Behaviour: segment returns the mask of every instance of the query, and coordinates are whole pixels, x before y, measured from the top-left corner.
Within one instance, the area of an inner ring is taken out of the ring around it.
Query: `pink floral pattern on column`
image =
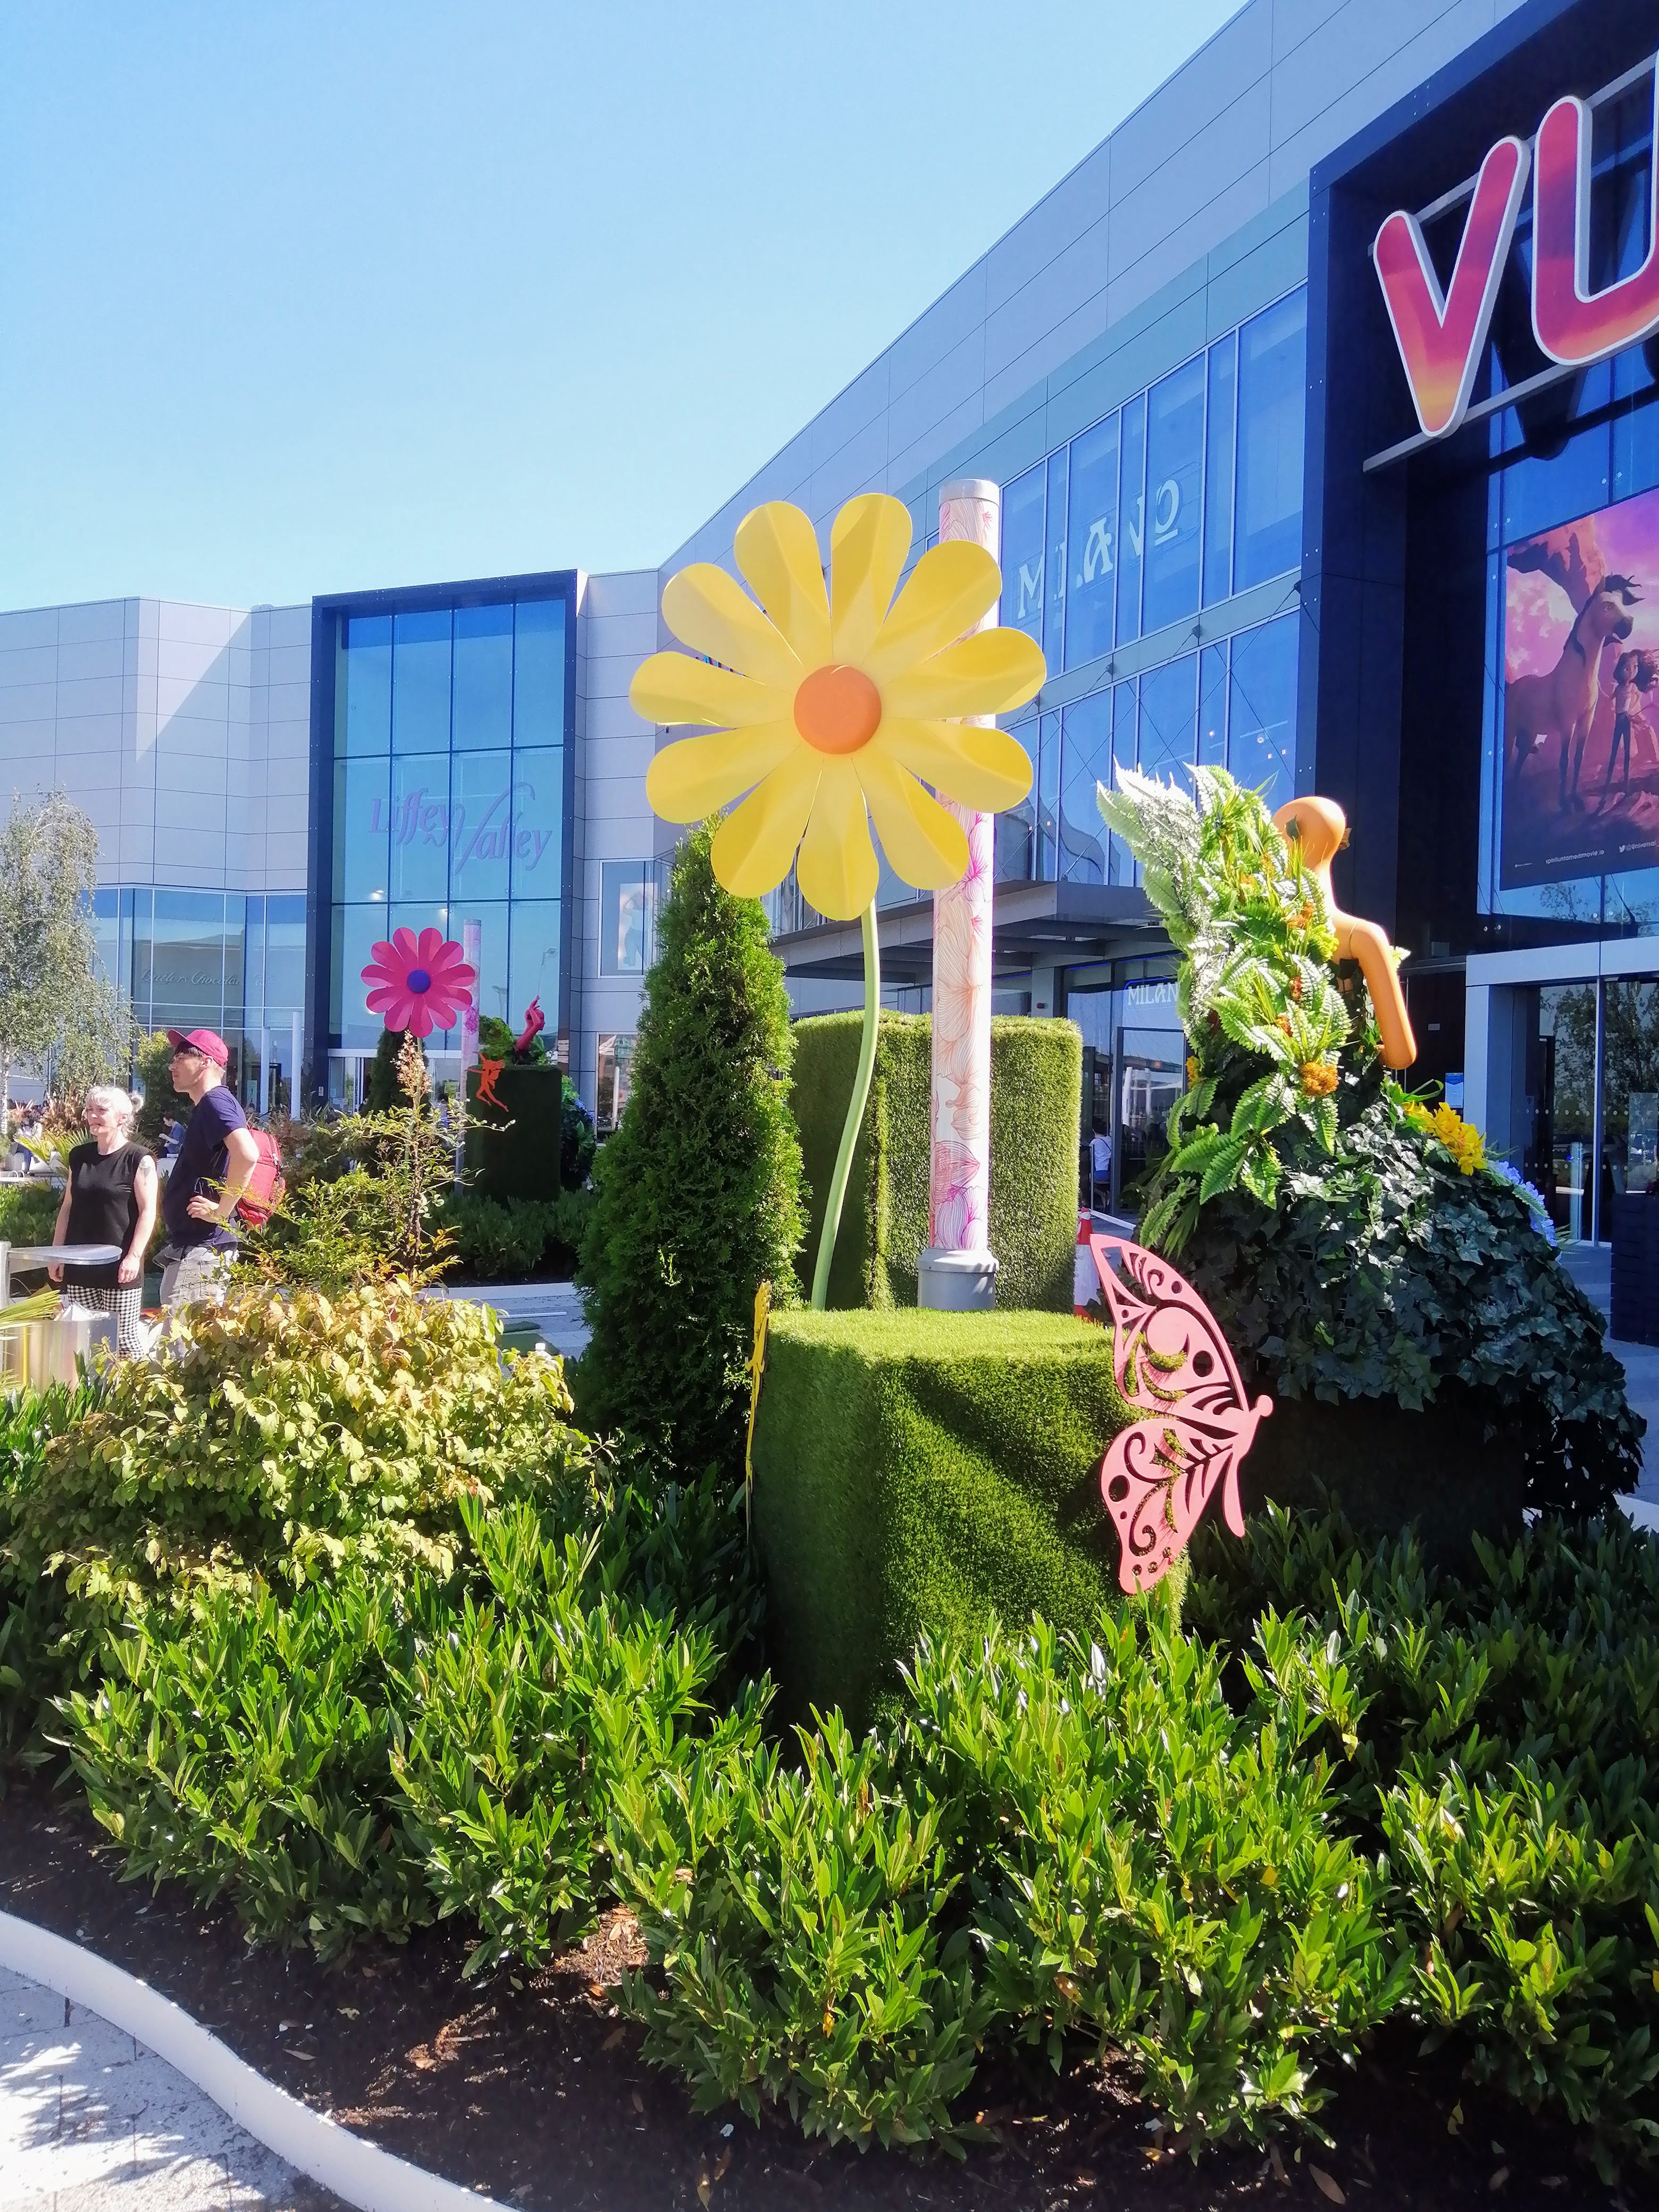
[[[967,833],[969,866],[958,882],[934,894],[930,1245],[939,1251],[985,1251],[988,1247],[988,1201],[993,890],[994,871],[994,817],[945,801]],[[1000,508],[997,499],[959,495],[940,498],[939,541],[964,538],[999,551]],[[976,629],[995,626],[998,612],[994,606]]]

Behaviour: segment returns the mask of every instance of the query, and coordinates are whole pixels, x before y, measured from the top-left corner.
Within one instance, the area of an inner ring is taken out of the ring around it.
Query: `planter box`
[[[544,1066],[506,1066],[498,1073],[494,1088],[503,1107],[477,1103],[478,1069],[468,1072],[465,1162],[472,1192],[500,1200],[519,1198],[550,1200],[559,1196],[562,1101],[562,1073],[556,1063]]]
[[[1610,1335],[1621,1341],[1659,1346],[1659,1199],[1643,1194],[1616,1195],[1612,1202],[1611,1313]]]

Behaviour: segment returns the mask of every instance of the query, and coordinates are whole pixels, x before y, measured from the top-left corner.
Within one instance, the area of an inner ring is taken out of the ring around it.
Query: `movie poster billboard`
[[[1655,489],[1513,544],[1505,552],[1500,885],[1510,889],[1659,865],[1659,491]]]

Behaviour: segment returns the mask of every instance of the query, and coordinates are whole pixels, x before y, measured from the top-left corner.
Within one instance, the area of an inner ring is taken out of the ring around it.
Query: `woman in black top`
[[[130,1139],[133,1115],[130,1095],[115,1085],[95,1085],[88,1094],[85,1111],[93,1141],[73,1148],[69,1156],[69,1178],[54,1228],[53,1243],[115,1244],[120,1248],[120,1261],[97,1266],[60,1265],[48,1270],[52,1281],[64,1284],[73,1304],[115,1314],[118,1352],[125,1357],[140,1350],[139,1329],[143,1262],[156,1218],[158,1182],[155,1163],[148,1152]]]

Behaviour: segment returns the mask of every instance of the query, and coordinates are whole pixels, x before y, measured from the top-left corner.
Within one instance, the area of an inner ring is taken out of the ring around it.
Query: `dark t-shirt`
[[[107,1154],[100,1153],[94,1141],[74,1146],[68,1157],[70,1201],[66,1241],[72,1244],[116,1244],[125,1251],[137,1228],[140,1210],[136,1188],[138,1169],[147,1156],[137,1144],[125,1143]],[[64,1281],[68,1285],[117,1288],[118,1261],[106,1264],[64,1267]]]
[[[247,1127],[246,1116],[231,1089],[222,1083],[206,1092],[191,1113],[181,1146],[171,1169],[162,1197],[161,1210],[167,1243],[180,1250],[206,1244],[223,1248],[236,1242],[228,1228],[192,1218],[187,1211],[192,1196],[219,1197],[228,1171],[227,1133]]]

